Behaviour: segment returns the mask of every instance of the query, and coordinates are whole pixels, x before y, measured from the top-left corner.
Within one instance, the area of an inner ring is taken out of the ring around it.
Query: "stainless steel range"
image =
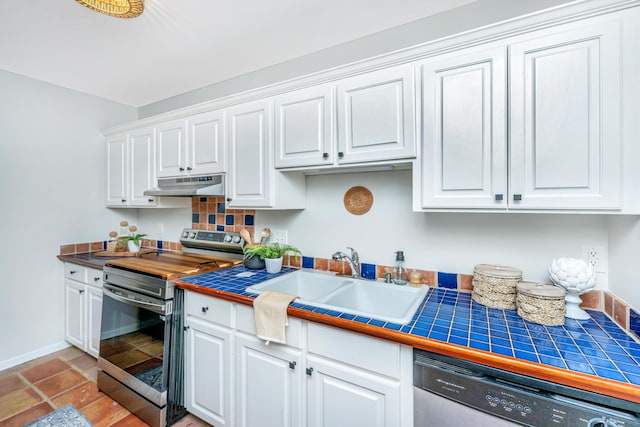
[[[232,233],[185,229],[180,240],[183,246],[182,252],[160,252],[107,261],[104,271],[104,282],[100,348],[98,362],[97,387],[153,427],[163,427],[172,424],[186,414],[183,404],[183,292],[175,287],[174,281],[180,278],[231,267],[242,263],[242,240],[239,233]]]

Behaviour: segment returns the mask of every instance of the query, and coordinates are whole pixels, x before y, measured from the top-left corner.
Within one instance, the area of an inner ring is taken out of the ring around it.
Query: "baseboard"
[[[67,341],[63,341],[44,347],[43,347],[28,353],[17,356],[8,360],[0,361],[0,371],[2,371],[32,360],[69,347],[71,346]]]

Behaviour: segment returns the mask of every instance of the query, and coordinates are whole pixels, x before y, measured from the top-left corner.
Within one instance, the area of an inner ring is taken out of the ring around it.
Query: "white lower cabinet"
[[[401,426],[399,409],[400,387],[399,381],[389,379],[331,360],[309,355],[307,359],[308,378],[308,397],[307,401],[308,413],[308,426],[382,427],[387,426]]]
[[[100,270],[65,262],[65,340],[93,356],[97,358],[99,349],[102,302],[102,271]]]
[[[189,412],[216,426],[233,426],[232,401],[232,384],[233,348],[234,333],[231,328],[232,322],[233,303],[191,292],[186,292],[185,305],[185,335],[185,406]]]
[[[189,319],[189,329],[187,330],[185,368],[187,385],[185,393],[187,410],[202,419],[217,426],[230,426],[231,405],[230,386],[232,347],[233,334],[231,330],[196,319]]]
[[[297,349],[282,345],[265,345],[264,341],[239,332],[236,336],[236,352],[235,357],[236,369],[234,382],[236,390],[236,425],[244,427],[259,426],[269,426],[294,427],[303,425],[302,410],[303,405],[302,396],[302,352]]]
[[[307,348],[306,373],[308,377],[307,391],[308,427],[320,426],[351,427],[363,426],[396,427],[413,425],[412,356],[412,348],[395,343],[309,322],[307,326]]]
[[[216,426],[252,427],[257,426],[333,426],[361,426],[408,427],[413,425],[412,348],[356,333],[290,318],[287,330],[286,345],[265,342],[255,337],[253,311],[251,307],[226,301],[192,292],[186,292],[186,319],[187,333],[185,381],[187,408],[191,413]]]

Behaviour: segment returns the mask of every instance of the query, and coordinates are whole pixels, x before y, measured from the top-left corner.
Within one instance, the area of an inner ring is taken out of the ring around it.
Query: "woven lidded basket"
[[[516,287],[522,278],[522,271],[512,267],[488,264],[479,264],[474,267],[472,299],[476,302],[492,308],[505,309],[516,309]]]
[[[521,281],[517,286],[517,293],[516,302],[518,315],[524,319],[532,322],[548,326],[559,326],[564,325],[566,309],[565,302],[565,290],[557,286],[536,282]]]

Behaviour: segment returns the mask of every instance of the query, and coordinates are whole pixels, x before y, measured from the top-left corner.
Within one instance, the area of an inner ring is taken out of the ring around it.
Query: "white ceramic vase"
[[[554,259],[549,267],[549,276],[553,283],[566,290],[566,294],[565,298],[566,304],[566,312],[565,317],[580,320],[587,320],[591,316],[579,306],[582,302],[579,296],[595,287],[596,281],[596,276],[594,268],[582,259],[564,258]]]
[[[284,257],[279,257],[281,258],[271,259],[265,258],[265,266],[268,273],[276,273],[280,272],[282,268],[283,258]]]
[[[136,245],[132,240],[129,240],[127,243],[128,249],[131,253],[132,252],[136,253],[140,251],[140,245]]]

